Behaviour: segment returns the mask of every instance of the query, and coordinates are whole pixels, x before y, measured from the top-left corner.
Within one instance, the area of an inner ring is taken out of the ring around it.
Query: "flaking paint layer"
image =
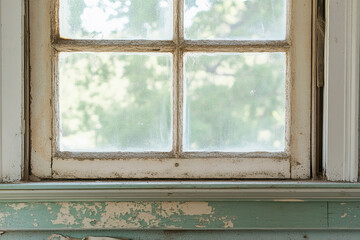
[[[284,228],[288,227],[299,228],[318,228],[327,226],[327,203],[319,202],[220,202],[215,201],[209,202],[153,202],[133,201],[131,202],[62,202],[0,203],[0,230],[10,231],[23,230],[62,230],[133,229],[164,229],[168,230],[175,229],[225,229]]]

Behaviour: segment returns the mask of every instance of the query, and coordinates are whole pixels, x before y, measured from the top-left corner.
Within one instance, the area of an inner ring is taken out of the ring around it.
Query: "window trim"
[[[44,182],[40,183],[0,184],[0,202],[45,202],[78,201],[82,202],[95,201],[104,201],[108,202],[115,201],[219,201],[264,201],[287,202],[324,201],[343,201],[345,200],[360,201],[360,183],[354,183],[309,182],[277,181],[256,182],[242,181],[145,181],[124,181],[122,182]]]
[[[22,129],[24,125],[20,124],[20,114],[23,110],[23,106],[14,108],[12,109],[17,109],[18,114],[11,115],[7,114],[4,108],[1,109],[2,117],[7,116],[9,121],[2,121],[1,129],[7,129],[6,133],[2,130],[1,138],[6,140],[1,142],[2,152],[0,162],[2,167],[0,170],[0,181],[19,181],[22,173],[21,160],[22,158],[20,153],[22,153],[24,145],[22,140],[17,139],[15,144],[11,140],[10,136],[19,136],[18,129]],[[0,0],[1,17],[0,21],[2,26],[0,36],[3,48],[7,44],[14,43],[20,36],[24,37],[24,28],[23,24],[20,28],[12,28],[14,21],[18,21],[19,18],[23,19],[23,12],[24,0],[14,0],[12,1]],[[16,88],[20,90],[23,87],[22,84],[23,75],[15,77],[19,80],[18,81],[8,78],[4,78],[5,74],[4,71],[20,73],[24,67],[19,67],[19,60],[15,63],[11,63],[11,68],[5,68],[3,64],[1,67],[2,87],[2,92],[6,93],[11,83],[16,84]],[[21,51],[23,40],[17,44],[13,44],[13,51],[11,53],[3,51],[0,52],[2,59],[8,59],[18,48]],[[2,95],[2,101],[5,105],[6,102],[11,102],[17,98],[21,99],[22,96],[18,90],[16,95],[11,95],[9,99]],[[337,15],[332,14],[327,16],[327,21],[342,22],[345,26],[349,26],[349,22],[344,23],[344,19],[338,19]],[[328,179],[333,180],[344,180],[344,178],[339,179],[333,178],[331,171],[327,171],[330,167],[326,164],[324,170]],[[356,135],[355,139],[357,139],[358,133],[357,128],[354,128],[354,124],[349,126],[353,134],[352,136]],[[326,55],[326,60],[336,61],[338,60],[335,54],[333,55]],[[4,29],[7,26],[19,31],[8,32],[4,35]],[[359,11],[353,11],[352,13],[359,25]],[[335,1],[331,0],[327,0],[327,4],[336,5]],[[333,145],[336,146],[342,143],[333,138],[334,142]],[[359,46],[360,40],[355,38],[353,43]],[[9,172],[10,163],[13,163],[14,170]],[[335,96],[330,92],[327,99],[331,99]],[[345,163],[344,159],[341,160],[332,158],[335,161]],[[328,28],[328,33],[331,33],[336,29]],[[353,156],[349,161],[357,162]],[[355,55],[350,61],[357,61]],[[355,5],[357,0],[350,0]],[[279,182],[272,184],[272,186],[277,185]],[[347,8],[346,11],[350,11],[352,9]],[[350,30],[345,34],[351,34]],[[356,188],[360,186],[354,185],[352,186]],[[8,8],[9,4],[13,7]],[[352,65],[356,68],[356,64]],[[325,118],[329,118],[328,114]],[[45,182],[44,186],[48,186]],[[312,185],[316,183],[308,183]],[[354,21],[352,26],[355,26]],[[23,184],[18,185],[23,187]],[[54,186],[49,186],[51,189]],[[15,125],[17,127],[11,127]],[[250,184],[254,184],[252,181]]]
[[[1,25],[0,32],[0,41],[1,45],[0,54],[1,87],[0,94],[0,130],[1,134],[0,141],[0,181],[8,182],[12,182],[21,180],[23,176],[24,160],[24,135],[25,131],[24,108],[24,87],[23,83],[25,78],[24,59],[24,26],[25,6],[23,0],[14,0],[10,1],[4,0],[0,0],[0,21]]]
[[[324,133],[323,154],[325,174],[326,179],[333,181],[345,181],[356,182],[358,178],[358,147],[359,91],[359,83],[360,77],[359,73],[360,63],[360,4],[358,0],[326,0],[326,7],[325,56],[325,77],[324,100]]]
[[[31,70],[31,93],[32,99],[30,120],[32,124],[31,149],[31,174],[41,178],[70,179],[79,178],[84,179],[119,178],[131,179],[150,178],[213,179],[235,178],[270,179],[274,178],[285,179],[310,179],[310,149],[311,73],[311,2],[303,3],[293,0],[289,0],[290,18],[288,18],[288,26],[292,23],[287,39],[292,47],[282,46],[282,50],[288,55],[287,67],[291,82],[287,81],[287,111],[291,116],[288,121],[286,135],[287,143],[292,142],[288,150],[291,155],[275,154],[269,154],[270,158],[261,154],[253,154],[248,159],[248,154],[236,156],[227,153],[209,158],[202,156],[193,156],[181,158],[162,158],[144,159],[131,157],[118,159],[100,159],[96,157],[89,159],[64,158],[54,155],[54,150],[51,139],[56,135],[52,134],[52,127],[48,120],[56,116],[49,102],[54,105],[55,84],[49,83],[48,79],[56,77],[56,68],[55,64],[50,65],[52,57],[49,53],[56,55],[57,42],[56,33],[53,40],[49,34],[52,24],[48,19],[57,14],[48,10],[57,9],[52,6],[57,1],[32,1],[30,8],[30,18],[36,20],[30,21],[30,27],[34,33],[30,35],[30,48],[39,50],[30,52],[32,61]],[[255,46],[259,45],[265,52],[269,47],[261,41],[255,41]],[[84,41],[72,40],[77,48],[81,47]],[[114,41],[104,41],[103,49],[109,42],[112,47]],[[235,41],[240,46],[249,44],[243,41]],[[227,46],[220,46],[222,51],[229,50]],[[122,51],[130,46],[119,45]],[[40,29],[35,28],[43,23],[46,25]],[[302,94],[291,94],[295,89]],[[217,166],[221,157],[221,169]],[[181,49],[177,49],[175,56],[180,53]],[[194,41],[185,41],[190,45]],[[293,69],[303,69],[297,72]],[[246,48],[241,51],[250,51]],[[179,30],[175,26],[175,32]],[[217,42],[208,41],[212,44]],[[120,43],[125,41],[116,41]]]

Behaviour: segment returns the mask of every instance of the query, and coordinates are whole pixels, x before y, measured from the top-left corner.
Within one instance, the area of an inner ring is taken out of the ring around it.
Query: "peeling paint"
[[[113,229],[165,229],[169,230],[176,229],[234,229],[257,228],[265,225],[271,228],[291,226],[298,227],[319,228],[327,225],[327,207],[326,203],[310,202],[303,203],[299,202],[189,202],[150,202],[135,201],[131,202],[52,202],[44,203],[38,202],[28,203],[26,207],[21,203],[0,203],[0,230],[35,229],[82,230]]]
[[[75,224],[75,220],[74,216],[70,213],[70,203],[66,203],[66,201],[64,204],[63,202],[59,212],[58,211],[57,216],[55,220],[51,220],[52,223],[54,224],[58,224],[71,225]]]
[[[177,205],[184,215],[198,215],[209,214],[213,214],[214,212],[213,208],[209,206],[209,203],[207,202],[188,202],[186,203],[180,204],[178,203]]]
[[[233,228],[234,226],[234,225],[231,220],[227,220],[229,221],[224,221],[224,228]]]
[[[13,204],[9,206],[11,207],[15,210],[19,210],[24,208],[28,206],[28,205],[24,203],[21,203],[17,204]]]
[[[90,236],[82,238],[83,239],[70,237],[69,236],[65,236],[58,234],[53,234],[48,237],[48,240],[127,240],[129,239],[120,238],[102,237],[94,237]]]
[[[341,218],[345,218],[347,215],[347,213],[343,213],[345,214],[341,215]]]

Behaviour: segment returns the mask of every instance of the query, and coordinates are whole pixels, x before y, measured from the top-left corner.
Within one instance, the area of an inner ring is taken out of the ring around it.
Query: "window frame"
[[[24,56],[26,38],[25,37],[25,5],[23,0],[6,1],[0,0],[0,42],[1,46],[0,53],[0,78],[1,82],[0,89],[0,182],[12,182],[21,180],[26,175],[24,169],[27,167],[24,161],[25,151],[24,139],[25,131],[25,117],[24,100],[26,93],[24,83],[28,70],[25,65],[26,60]]]
[[[190,154],[179,157],[176,153],[174,157],[162,156],[157,156],[150,158],[146,155],[135,158],[132,154],[115,159],[114,155],[109,157],[93,155],[85,158],[55,154],[53,140],[55,135],[50,120],[55,124],[54,100],[56,84],[52,83],[47,79],[56,79],[57,69],[52,60],[57,51],[68,51],[76,46],[76,50],[89,50],[89,44],[94,46],[93,51],[128,51],[153,49],[155,44],[160,50],[169,51],[169,41],[161,42],[112,40],[104,41],[96,41],[59,39],[57,29],[50,26],[57,26],[56,21],[57,11],[53,11],[56,7],[56,1],[40,1],[30,1],[30,42],[31,86],[30,93],[32,101],[30,118],[31,126],[31,174],[39,178],[72,179],[76,178],[87,179],[117,178],[134,179],[148,178],[215,179],[270,179],[274,178],[283,179],[309,179],[311,159],[310,151],[311,75],[311,2],[301,3],[295,0],[288,0],[288,20],[287,41],[269,41],[271,45],[263,41],[193,41],[187,40],[183,42],[182,25],[176,24],[173,31],[181,42],[175,41],[170,45],[174,54],[173,66],[177,65],[178,61],[182,61],[182,51],[208,51],[211,46],[213,50],[222,52],[235,51],[239,52],[256,51],[283,51],[288,55],[287,68],[287,105],[288,119],[286,140],[292,144],[286,149],[289,153],[216,153],[210,157],[206,154]],[[182,1],[178,0],[175,9],[175,23],[182,17],[181,11]],[[174,89],[182,89],[181,75],[176,77],[174,83]],[[182,100],[181,91],[174,91],[174,99]],[[174,73],[179,73],[183,65],[179,64],[179,70]],[[181,114],[177,114],[173,119],[178,119]],[[165,48],[161,48],[158,44],[165,44]],[[217,167],[221,160],[221,168]],[[293,69],[303,69],[297,72]]]
[[[359,84],[360,76],[359,72],[360,64],[360,3],[356,0],[345,1],[337,0],[326,0],[325,55],[324,117],[323,167],[325,171],[325,176],[327,180],[334,181],[347,181],[354,182],[358,181],[358,169],[359,163],[358,159],[359,115]]]
[[[1,75],[1,100],[3,105],[12,104],[18,99],[22,99],[21,89],[26,87],[26,75],[28,48],[23,45],[27,38],[28,32],[26,22],[26,11],[24,11],[26,0],[14,0],[12,1],[0,0],[1,22],[0,35],[1,45],[2,49],[11,49],[14,51],[0,51],[1,59],[8,59],[13,56],[25,61],[8,61],[8,68],[2,63],[0,67]],[[28,160],[26,156],[26,145],[27,139],[24,143],[24,137],[28,131],[25,123],[26,117],[26,100],[19,105],[12,105],[11,109],[1,107],[1,138],[4,139],[1,143],[0,174],[0,181],[5,182],[16,182],[22,180],[29,180],[26,176],[27,171],[26,164]],[[344,38],[348,40],[348,35],[355,36],[359,36],[359,28],[355,27],[360,24],[360,11],[355,11],[360,7],[356,0],[348,0],[353,2],[353,9],[345,8],[342,4],[338,10],[346,11],[345,15],[352,16],[353,21],[347,23],[344,18],[340,18],[335,12],[327,15],[327,23],[331,20],[340,22],[349,29],[353,29],[353,31],[341,32],[347,36]],[[330,167],[328,163],[324,168],[325,177],[334,181],[347,181],[348,175],[333,176],[331,171],[327,171]],[[357,164],[358,160],[354,158],[348,159],[329,158],[326,162],[343,163],[346,167],[346,163]],[[337,57],[332,48],[327,48],[328,53],[325,57],[325,61],[338,61]],[[358,129],[353,125],[349,125],[350,131],[344,132],[346,138],[353,135],[358,136]],[[346,112],[345,118],[349,120],[357,110],[353,105],[346,105],[352,109]],[[331,27],[328,25],[327,32],[328,30],[327,38],[336,30],[344,30],[344,28],[338,29],[339,25]],[[359,60],[355,57],[360,55],[353,51],[353,58],[348,59],[355,68],[359,69],[355,63]],[[348,81],[355,81],[360,78],[353,74],[346,76],[350,78],[343,79],[343,84]],[[348,46],[355,47],[360,45],[360,37],[355,37],[351,40],[353,44]],[[325,100],[331,105],[330,99],[336,98],[336,94],[329,92],[328,96]],[[327,7],[331,6],[336,7],[337,1],[326,1]],[[57,188],[56,186],[52,186],[45,183],[38,186],[50,189]],[[352,100],[358,98],[358,92],[350,91]],[[333,146],[342,144],[339,139],[333,137]],[[279,184],[283,185],[283,182],[271,182],[271,190]],[[14,22],[18,22],[21,18],[20,28],[13,28]],[[324,115],[324,120],[329,120],[328,118],[336,114],[336,108],[334,108],[335,112],[331,115]],[[11,87],[18,89],[11,94],[6,94]],[[311,189],[315,187],[316,183],[308,183],[307,188]],[[351,185],[350,192],[356,191],[357,185]],[[254,185],[254,182],[247,182],[246,186]],[[19,191],[20,199],[24,199],[22,193]],[[37,191],[31,190],[32,193],[38,196]],[[38,180],[33,175],[30,180]],[[25,129],[26,131],[19,132],[19,129]],[[335,191],[343,191],[342,187]],[[23,184],[19,184],[19,189],[22,188]],[[345,64],[340,64],[345,70]],[[11,190],[11,194],[18,191]],[[351,179],[352,183],[358,180]],[[74,187],[79,183],[74,182]],[[324,129],[328,132],[332,129]],[[325,141],[328,136],[324,135]],[[24,17],[25,22],[21,22]],[[14,74],[12,78],[9,74]],[[338,114],[343,114],[343,112],[338,112]],[[70,197],[74,193],[69,193]],[[20,71],[24,73],[19,75]],[[25,160],[22,158],[25,154]]]

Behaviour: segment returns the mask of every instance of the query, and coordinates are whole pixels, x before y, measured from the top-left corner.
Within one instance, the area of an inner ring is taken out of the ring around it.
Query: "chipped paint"
[[[18,203],[20,204],[14,204],[10,205],[11,208],[12,206],[14,210],[19,210],[24,208],[27,207],[27,204],[23,203]]]
[[[212,214],[214,213],[212,207],[210,207],[208,202],[188,202],[179,205],[179,210],[185,215],[195,215]]]
[[[48,240],[129,240],[127,239],[121,238],[103,237],[95,237],[89,236],[79,239],[81,238],[75,238],[68,236],[66,236],[58,234],[53,234],[48,237]]]
[[[165,229],[169,230],[176,229],[230,229],[267,228],[291,227],[318,228],[327,227],[327,204],[323,202],[239,202],[233,201],[226,202],[216,201],[204,202],[200,201],[196,202],[151,202],[134,201],[130,202],[50,202],[44,203],[38,202],[26,203],[0,203],[0,230],[43,230],[50,229],[67,230],[144,229]]]
[[[64,204],[63,202],[59,211],[56,216],[56,218],[55,220],[51,220],[52,223],[55,224],[72,225],[75,224],[75,218],[70,212],[70,203],[65,202]]]
[[[345,218],[347,215],[347,213],[343,213],[345,214],[341,215],[341,218]]]
[[[234,226],[234,225],[231,220],[227,220],[229,221],[224,221],[224,228],[233,228]]]

